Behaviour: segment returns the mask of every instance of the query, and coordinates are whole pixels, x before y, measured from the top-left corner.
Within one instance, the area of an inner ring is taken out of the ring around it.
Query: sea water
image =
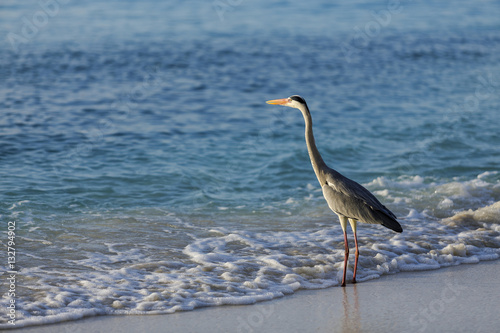
[[[264,104],[266,100],[301,94],[311,108],[317,145],[327,165],[364,185],[398,216],[405,232],[398,234],[378,225],[358,224],[360,254],[357,277],[360,282],[390,274],[498,259],[500,252],[500,34],[500,6],[492,0],[477,4],[465,1],[438,3],[423,1],[330,3],[317,1],[299,3],[266,1],[142,1],[77,2],[55,1],[4,1],[1,13],[0,83],[1,279],[0,322],[3,328],[13,326],[10,305],[15,300],[15,327],[111,314],[158,314],[226,304],[247,304],[279,297],[301,290],[339,286],[343,267],[343,235],[336,216],[329,210],[312,169],[305,144],[303,118],[298,110]],[[347,275],[352,278],[352,256]]]

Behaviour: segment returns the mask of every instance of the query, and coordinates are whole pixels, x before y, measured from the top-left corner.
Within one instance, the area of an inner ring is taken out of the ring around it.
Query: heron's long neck
[[[324,186],[325,180],[323,174],[321,171],[325,169],[326,165],[321,156],[316,146],[312,126],[312,119],[309,111],[306,107],[305,109],[301,109],[305,122],[305,138],[307,146],[310,159],[314,170],[320,184]]]

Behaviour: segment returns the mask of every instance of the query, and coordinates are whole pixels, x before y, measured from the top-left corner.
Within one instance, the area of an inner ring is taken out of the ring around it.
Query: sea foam
[[[255,220],[248,229],[245,224],[249,217],[219,226],[205,227],[206,222],[192,220],[155,209],[116,214],[94,213],[84,224],[68,224],[65,234],[42,225],[31,226],[30,237],[23,238],[24,252],[17,275],[19,288],[16,297],[16,327],[78,319],[83,317],[111,314],[155,314],[189,310],[201,307],[231,304],[250,304],[291,294],[301,289],[319,289],[340,285],[343,267],[343,235],[334,215],[325,208],[323,216],[314,216],[316,223],[305,223],[307,215],[289,217],[289,230],[259,214],[260,228],[255,229]],[[379,226],[360,223],[358,233],[360,255],[357,276],[360,282],[399,272],[436,269],[449,266],[498,259],[500,254],[500,186],[496,173],[488,173],[469,180],[454,180],[442,183],[419,177],[399,179],[378,178],[366,185],[372,192],[380,189],[379,196],[399,216],[405,232],[398,234]],[[306,205],[321,204],[321,193],[312,185],[308,190],[313,198]],[[285,209],[299,210],[300,200],[282,203],[283,216],[287,216]],[[5,311],[9,299],[4,294],[0,302],[0,311]],[[348,269],[348,278],[352,278],[353,262],[352,257]],[[140,226],[147,229],[140,233],[129,233]],[[22,208],[22,204],[13,207],[12,211]],[[349,237],[351,248],[353,244],[351,233]],[[116,234],[122,227],[125,233]],[[45,236],[51,231],[51,239]],[[9,326],[3,321],[2,328]]]

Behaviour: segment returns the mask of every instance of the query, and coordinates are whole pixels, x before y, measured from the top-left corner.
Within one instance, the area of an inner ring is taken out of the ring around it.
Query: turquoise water
[[[299,110],[267,105],[264,101],[299,94],[306,99],[311,110],[317,145],[328,165],[372,190],[398,216],[405,231],[400,236],[379,226],[361,225],[359,281],[406,270],[431,269],[499,257],[500,147],[499,123],[500,97],[500,5],[495,0],[478,5],[464,1],[436,4],[429,1],[390,3],[349,2],[334,4],[318,1],[304,3],[251,1],[90,2],[50,2],[52,7],[43,7],[37,2],[7,1],[0,15],[2,42],[0,50],[0,134],[2,243],[7,251],[7,221],[16,221],[17,325],[40,324],[101,314],[165,313],[210,305],[250,303],[286,295],[300,289],[335,286],[342,271],[343,237],[335,215],[328,209],[309,162],[303,135],[304,125]],[[4,293],[0,314],[11,299]],[[7,276],[7,258],[2,261],[2,276]]]

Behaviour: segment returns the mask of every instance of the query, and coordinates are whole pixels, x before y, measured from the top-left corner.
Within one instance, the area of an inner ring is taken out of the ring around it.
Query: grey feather
[[[322,186],[323,194],[331,210],[340,215],[367,223],[372,224],[380,224],[397,232],[402,232],[402,228],[396,219],[396,216],[386,207],[370,192],[364,187],[358,183],[342,175],[334,170],[329,168],[328,172],[325,173],[325,184]]]

